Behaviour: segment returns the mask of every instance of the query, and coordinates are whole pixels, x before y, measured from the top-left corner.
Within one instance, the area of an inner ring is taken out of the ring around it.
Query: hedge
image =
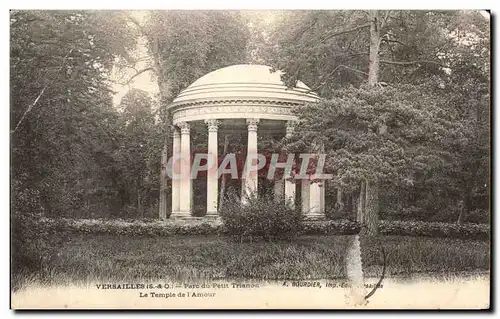
[[[490,236],[490,228],[488,224],[474,224],[470,223],[458,224],[454,223],[432,222],[410,221],[381,221],[379,225],[379,230],[380,234],[389,235],[403,235],[429,237],[438,237],[455,238],[475,240],[489,240]]]
[[[361,225],[356,222],[348,220],[328,220],[324,221],[310,221],[305,223],[304,230],[304,234],[311,235],[319,234],[338,235],[345,235],[358,234],[361,229]]]
[[[222,235],[227,232],[220,221],[207,219],[152,221],[139,221],[88,219],[56,219],[34,216],[32,220],[26,220],[31,228],[38,229],[50,229],[54,232],[65,232],[85,234],[103,234],[133,236],[163,236],[186,235]],[[392,235],[438,237],[457,238],[475,240],[490,240],[490,229],[488,224],[455,224],[435,222],[400,221],[380,221],[379,233],[383,235]],[[306,221],[302,233],[308,235],[320,234],[337,235],[358,234],[361,228],[359,223],[347,220],[329,220],[327,221]]]
[[[89,234],[104,234],[130,236],[163,236],[186,235],[210,235],[219,233],[221,226],[220,222],[213,220],[185,220],[149,221],[135,220],[131,221],[127,220],[79,219],[61,219],[68,229],[74,233]],[[40,220],[42,227],[52,227],[60,224],[55,219],[43,218]]]

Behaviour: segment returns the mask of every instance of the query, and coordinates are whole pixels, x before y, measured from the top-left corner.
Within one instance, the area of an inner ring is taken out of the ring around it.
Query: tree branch
[[[64,66],[67,58],[71,53],[74,49],[72,47],[64,57],[62,63],[60,67],[57,71],[53,79],[43,88],[34,101],[31,105],[29,105],[16,125],[12,133],[13,134],[16,132],[20,125],[27,115],[37,103],[48,87],[50,87],[55,81],[57,77],[57,76]]]
[[[386,12],[386,16],[385,14],[384,18],[381,23],[380,28],[381,29],[385,26],[387,21],[390,16],[391,10],[389,10]]]
[[[383,39],[382,37],[382,41],[388,42],[402,44],[400,45],[406,46],[407,46],[407,45],[398,40],[394,40],[390,39],[384,37]]]
[[[299,31],[294,37],[294,41],[298,41],[302,36],[312,28],[316,21],[315,21],[311,23],[307,27]]]
[[[381,63],[406,66],[417,64],[432,64],[447,68],[449,68],[450,67],[439,62],[426,60],[406,61],[396,61],[380,60],[379,62]]]
[[[362,12],[368,19],[370,16],[369,10],[360,10],[360,12]]]
[[[307,91],[306,94],[310,93],[317,90],[322,87],[327,83],[327,79],[335,73],[339,68],[343,68],[351,71],[356,73],[360,73],[366,76],[368,76],[368,73],[349,67],[341,64],[334,68],[330,73],[323,77],[324,81],[319,85]]]
[[[333,75],[342,65],[338,65],[338,66],[334,68],[334,70],[330,72],[330,73],[325,76],[324,75],[325,81],[319,85],[307,91],[306,94],[308,94],[322,87],[327,83],[326,79]]]
[[[148,38],[149,38],[149,35],[144,28],[139,22],[138,20],[133,17],[129,14],[127,13],[126,15],[129,20],[137,27],[142,34],[144,36]]]
[[[368,76],[368,73],[367,73],[363,71],[358,70],[344,65],[340,65],[344,68],[353,72],[362,74],[366,76]]]
[[[128,81],[122,84],[123,85],[127,85],[131,83],[133,79],[145,72],[151,71],[155,72],[154,68],[150,67],[143,69],[139,71],[135,70],[138,71],[131,77],[130,77]]]
[[[143,57],[138,57],[135,61],[135,63],[146,61],[152,60],[151,59],[151,57],[149,56],[145,56]]]
[[[332,56],[332,58],[338,58],[349,57],[363,55],[367,55],[370,53],[367,51],[363,52],[353,53],[337,55]]]
[[[366,24],[361,25],[354,28],[326,35],[321,41],[321,43],[323,43],[327,40],[333,37],[357,31],[370,26],[370,23],[366,23]]]

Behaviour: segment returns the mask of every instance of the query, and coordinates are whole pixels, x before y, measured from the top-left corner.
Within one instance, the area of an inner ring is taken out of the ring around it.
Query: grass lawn
[[[345,277],[345,254],[348,236],[303,236],[290,242],[266,242],[236,243],[224,237],[210,236],[130,237],[111,235],[78,235],[65,244],[57,257],[32,279],[41,282],[60,284],[80,282],[132,282],[163,279],[173,281],[212,279],[226,279],[230,280],[245,279],[329,279]],[[455,239],[442,239],[396,236],[383,236],[378,239],[383,243],[387,254],[387,276],[411,276],[420,273],[455,273],[465,271],[489,270],[489,243],[482,241],[466,241]],[[366,277],[380,277],[382,266],[382,259],[378,243],[371,238],[361,238],[363,264]]]

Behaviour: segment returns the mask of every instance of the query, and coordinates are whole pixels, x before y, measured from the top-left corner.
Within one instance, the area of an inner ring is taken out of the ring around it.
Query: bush
[[[259,197],[255,196],[250,197],[247,204],[242,205],[238,197],[233,195],[224,204],[220,211],[220,215],[223,223],[224,231],[228,235],[237,237],[240,241],[248,239],[258,238],[262,238],[267,241],[275,239],[290,239],[297,236],[302,232],[304,225],[304,217],[299,207],[294,208],[284,201],[275,201],[272,194],[264,194]]]

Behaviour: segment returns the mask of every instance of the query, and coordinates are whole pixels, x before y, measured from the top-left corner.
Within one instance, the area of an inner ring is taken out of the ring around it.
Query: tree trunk
[[[369,61],[368,84],[370,87],[374,87],[378,83],[379,71],[380,68],[379,63],[379,49],[381,40],[380,35],[380,30],[381,24],[379,12],[378,10],[372,10],[370,13],[370,42]],[[362,221],[367,227],[367,234],[374,235],[378,234],[379,210],[378,195],[378,182],[369,182],[365,179],[364,196],[360,196],[360,198],[364,198],[364,203]]]
[[[167,219],[167,193],[168,185],[167,174],[168,152],[168,144],[167,139],[165,139],[163,153],[162,152],[161,165],[160,187],[160,191],[159,214],[159,218],[163,220]]]
[[[459,210],[459,215],[456,223],[459,224],[461,224],[463,222],[464,218],[464,214],[465,210],[464,207],[460,207]]]
[[[343,201],[342,198],[342,190],[339,186],[339,188],[337,188],[336,199],[336,208],[337,212],[339,212],[343,211],[344,207]]]
[[[138,190],[137,197],[137,203],[138,209],[137,207],[139,214],[140,212],[141,218],[144,218],[144,210],[142,205],[142,201],[140,192]]]
[[[367,228],[367,234],[372,235],[378,235],[379,214],[378,213],[379,208],[378,195],[378,183],[374,182],[365,181],[365,197],[364,222]]]
[[[458,207],[459,213],[459,215],[456,223],[460,224],[464,222],[466,220],[467,214],[471,209],[472,207],[472,200],[473,196],[471,187],[466,187],[464,194],[464,199],[459,201]]]
[[[140,178],[139,178],[137,179],[136,180],[136,195],[137,203],[136,201],[137,206],[136,207],[138,212],[140,213],[141,211],[142,202],[141,197],[140,191],[141,187]]]
[[[162,62],[161,50],[159,47],[159,40],[156,36],[149,34],[143,34],[151,44],[154,69],[157,76],[157,81],[159,92],[160,107],[166,108],[172,99],[171,91],[167,80],[163,60]],[[172,121],[168,109],[165,109],[165,121],[164,125],[165,131],[165,137],[161,162],[161,164],[159,210],[159,219],[166,219],[168,207],[167,206],[167,194],[168,184],[167,167],[169,151],[168,153],[170,137],[171,139]]]
[[[173,96],[167,80],[165,64],[162,58],[162,50],[159,45],[160,43],[159,38],[154,34],[146,32],[144,28],[137,20],[129,17],[132,22],[138,26],[140,32],[148,41],[153,64],[152,68],[157,77],[157,83],[159,90],[159,94],[160,108],[165,108],[165,121],[164,125],[165,131],[165,137],[161,161],[160,183],[159,202],[159,219],[167,219],[168,202],[167,200],[168,180],[167,172],[168,154],[169,154],[168,149],[170,138],[172,136],[171,131],[172,119],[171,121],[170,112],[166,108],[171,101]]]
[[[468,213],[473,210],[473,201],[474,195],[473,191],[474,185],[477,181],[477,172],[480,165],[479,161],[475,161],[475,166],[474,164],[471,170],[471,177],[464,181],[464,188],[463,199],[459,203],[459,214],[457,222],[459,224],[465,221]]]
[[[370,10],[370,36],[369,59],[368,86],[372,87],[375,86],[378,81],[379,73],[379,49],[381,40],[380,39],[380,19],[378,10]]]
[[[144,215],[142,207],[142,202],[140,188],[141,190],[140,183],[140,179],[137,179],[136,182],[136,188],[137,206],[137,213],[143,217],[144,217]]]
[[[357,215],[357,216],[356,220],[360,223],[364,223],[364,217],[366,190],[366,184],[363,180],[360,186],[360,190],[356,207]]]
[[[354,194],[352,192],[349,196],[348,202],[348,206],[347,209],[351,216],[354,215],[356,215],[357,209],[357,200]]]
[[[172,121],[171,122],[170,112],[166,109],[164,128],[165,126],[165,137],[161,161],[160,189],[159,208],[159,219],[167,219],[168,203],[167,197],[168,183],[168,179],[167,170],[169,142],[171,137]],[[159,58],[155,58],[155,62],[157,66],[156,68],[156,72],[158,76],[158,82],[160,101],[160,107],[164,107],[166,108],[169,103],[170,98],[168,96],[169,89],[167,83],[164,78],[160,63]]]

